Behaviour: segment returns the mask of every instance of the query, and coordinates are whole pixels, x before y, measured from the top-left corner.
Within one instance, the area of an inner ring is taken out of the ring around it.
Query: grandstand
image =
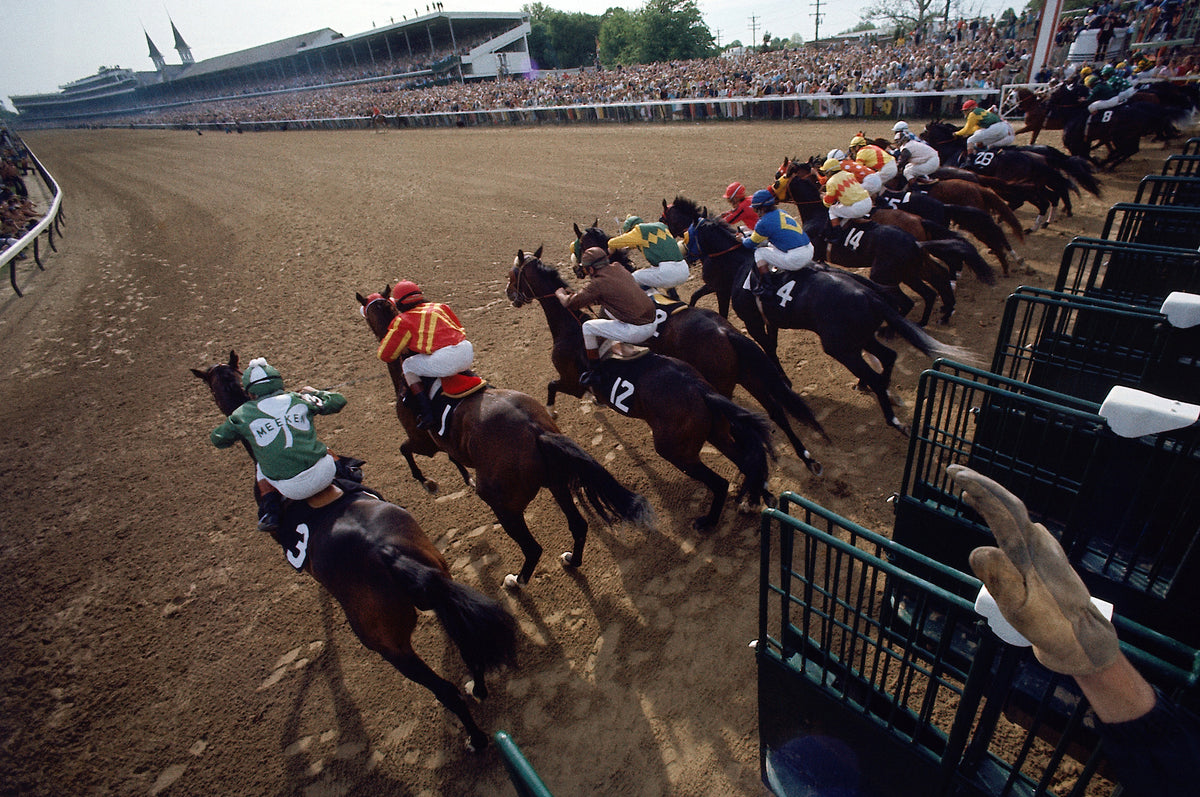
[[[417,85],[454,81],[462,82],[530,71],[528,36],[531,29],[527,13],[437,12],[348,36],[327,28],[197,62],[175,25],[171,26],[181,63],[169,65],[147,33],[146,40],[155,71],[137,72],[131,69],[101,66],[97,73],[63,85],[57,93],[11,97],[23,126],[103,124],[106,119],[227,98],[291,92],[311,87],[402,79]]]

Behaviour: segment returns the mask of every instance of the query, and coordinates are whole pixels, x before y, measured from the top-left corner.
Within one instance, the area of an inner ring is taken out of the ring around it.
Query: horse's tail
[[[405,592],[409,594],[418,608],[432,609],[471,671],[485,672],[516,663],[516,621],[503,605],[465,584],[455,581],[442,570],[405,556],[393,549],[391,569]]]
[[[565,485],[581,502],[585,502],[607,523],[611,523],[614,516],[624,521],[648,528],[655,526],[654,511],[644,497],[625,488],[606,468],[568,436],[556,433],[544,433],[537,438],[537,446],[545,464],[546,477],[550,485]]]
[[[1004,231],[986,211],[967,205],[955,205],[945,204],[947,216],[951,222],[957,225],[980,241],[990,250],[997,252],[1004,252],[1012,249]]]
[[[816,431],[827,441],[828,436],[813,412],[801,396],[792,390],[790,382],[783,370],[777,365],[755,341],[740,333],[735,333],[727,336],[737,354],[739,367],[738,382],[762,403],[757,394],[759,390],[776,401],[787,413]]]
[[[926,252],[947,264],[953,274],[958,274],[965,264],[985,285],[995,285],[995,273],[989,264],[982,257],[972,244],[961,238],[945,240],[935,240],[919,242],[919,246]]]
[[[978,357],[968,349],[940,342],[915,323],[902,316],[892,303],[879,293],[871,293],[871,298],[884,320],[909,343],[920,352],[931,357],[942,357],[955,360],[965,364],[983,366]]]
[[[1065,155],[1062,159],[1061,170],[1076,184],[1094,196],[1100,197],[1101,188],[1094,174],[1092,163],[1085,158],[1072,155]]]
[[[1014,212],[995,190],[981,185],[980,190],[983,196],[988,212],[992,213],[1000,222],[1006,225],[1017,235],[1019,240],[1023,240],[1023,232],[1019,220]]]
[[[769,474],[769,462],[776,458],[769,421],[760,414],[748,410],[710,388],[704,392],[704,400],[710,411],[724,418],[729,423],[736,453],[733,461],[745,478],[745,484],[753,498],[763,503],[767,503],[767,482]]]

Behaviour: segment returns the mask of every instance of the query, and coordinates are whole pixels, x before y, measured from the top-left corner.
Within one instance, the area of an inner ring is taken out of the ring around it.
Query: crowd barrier
[[[817,93],[752,97],[708,98],[608,103],[589,103],[511,108],[443,111],[424,113],[384,115],[385,126],[395,128],[483,127],[509,125],[590,123],[679,122],[826,119],[857,118],[894,121],[907,117],[918,118],[959,117],[962,100],[970,98],[989,105],[1000,101],[1001,89],[964,89],[951,92]],[[133,128],[220,130],[364,129],[377,125],[377,121],[367,116],[311,119],[144,124],[128,125]]]
[[[52,199],[48,211],[38,223],[21,237],[16,243],[0,251],[0,269],[7,265],[10,272],[10,282],[18,297],[23,295],[17,283],[17,265],[21,259],[21,254],[32,246],[34,261],[39,270],[44,270],[39,243],[42,233],[46,234],[47,243],[53,251],[58,252],[53,238],[56,233],[61,236],[61,226],[64,222],[61,189],[49,172],[33,153],[26,151],[38,174],[52,195]]]

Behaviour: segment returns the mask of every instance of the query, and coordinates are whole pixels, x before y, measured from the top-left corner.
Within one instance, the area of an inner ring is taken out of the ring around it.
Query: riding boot
[[[279,528],[283,496],[273,489],[265,491],[260,488],[259,495],[257,499],[259,520],[257,527],[259,531],[275,533]]]
[[[599,349],[586,349],[587,359],[587,366],[581,373],[578,380],[580,385],[585,388],[589,387],[597,381],[597,373],[595,367],[599,360]]]
[[[410,392],[413,400],[416,406],[417,414],[417,428],[421,430],[427,430],[432,429],[435,425],[435,421],[432,404],[430,398],[421,385],[410,385]]]

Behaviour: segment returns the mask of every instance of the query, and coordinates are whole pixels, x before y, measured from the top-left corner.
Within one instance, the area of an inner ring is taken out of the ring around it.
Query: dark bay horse
[[[756,342],[739,331],[723,316],[711,310],[687,306],[675,307],[659,304],[657,313],[658,323],[655,334],[643,344],[653,352],[682,360],[697,369],[707,382],[725,397],[732,397],[735,387],[740,385],[755,399],[787,438],[796,454],[815,475],[821,475],[822,467],[813,457],[792,428],[788,415],[817,431],[825,440],[829,439],[804,399],[792,389],[790,380],[774,360],[768,356]],[[581,251],[592,246],[604,247],[608,235],[597,227],[580,230],[576,224],[577,241],[574,246]],[[510,275],[508,295],[511,300],[515,292],[529,287],[512,282],[518,271]],[[630,264],[621,250],[612,255],[613,262],[629,268]],[[548,405],[553,406],[557,382],[550,382]],[[522,254],[540,261],[542,251],[541,247],[531,255]],[[530,299],[542,297],[528,294]]]
[[[303,556],[302,567],[340,603],[356,636],[408,678],[430,690],[440,703],[459,718],[469,735],[469,747],[479,751],[488,744],[488,735],[475,723],[457,687],[433,671],[412,648],[412,637],[420,610],[432,610],[459,651],[474,680],[468,687],[476,698],[487,697],[484,674],[515,661],[516,622],[501,604],[452,578],[446,560],[407,510],[366,493],[349,493],[329,504],[305,514],[306,537],[300,535],[292,562]],[[231,351],[229,361],[191,372],[207,383],[220,410],[228,415],[249,398],[242,387],[237,354]]]
[[[653,512],[645,499],[622,486],[606,469],[572,439],[561,432],[547,410],[533,398],[519,391],[488,387],[461,400],[450,417],[445,435],[435,436],[439,446],[458,463],[475,470],[475,492],[492,510],[509,537],[518,544],[525,559],[519,573],[505,576],[505,585],[511,588],[527,584],[544,550],[533,536],[524,519],[524,510],[543,487],[548,488],[567,520],[573,543],[572,550],[561,555],[563,565],[573,568],[582,565],[588,526],[575,501],[588,505],[606,523],[614,518],[640,525],[653,526]],[[390,285],[377,297],[368,298],[356,293],[370,330],[381,340],[398,311],[390,299]],[[396,395],[396,412],[406,429],[413,413],[403,400],[408,388],[398,360],[387,365]]]
[[[905,434],[908,428],[896,418],[888,391],[892,370],[897,354],[875,336],[884,322],[923,354],[971,361],[971,354],[959,348],[942,344],[899,314],[884,293],[865,278],[831,267],[814,264],[795,272],[782,272],[784,280],[773,295],[760,298],[751,293],[750,271],[755,267],[751,250],[730,244],[741,236],[730,225],[718,219],[699,220],[690,239],[704,257],[714,260],[713,269],[733,273],[731,304],[755,340],[777,361],[777,336],[779,328],[812,330],[819,336],[823,350],[847,368],[876,398],[887,422]],[[877,373],[863,360],[864,351],[880,362],[882,370]]]
[[[729,486],[728,481],[703,463],[699,454],[707,441],[735,465],[744,476],[737,499],[769,505],[773,500],[767,489],[769,462],[774,456],[767,419],[745,409],[716,391],[695,368],[676,358],[650,353],[627,363],[611,360],[595,366],[605,372],[614,371],[612,394],[599,390],[596,399],[628,416],[645,421],[650,428],[655,451],[682,472],[705,485],[711,495],[708,512],[692,521],[698,531],[713,528],[721,516]],[[505,293],[516,308],[537,300],[545,314],[553,340],[551,360],[559,376],[548,389],[552,402],[557,390],[580,398],[586,390],[577,379],[585,357],[581,318],[563,306],[554,293],[566,284],[557,270],[543,264],[536,256],[519,252]]]
[[[1072,155],[1096,162],[1091,153],[1095,145],[1103,145],[1108,151],[1106,157],[1096,163],[1099,169],[1110,171],[1140,151],[1140,140],[1147,134],[1166,141],[1179,135],[1175,123],[1189,116],[1195,107],[1183,100],[1163,102],[1155,96],[1148,101],[1138,99],[1138,94],[1121,105],[1092,114],[1088,110],[1088,101],[1065,84],[1055,90],[1048,99],[1049,111],[1048,118],[1061,125],[1064,145]]]

